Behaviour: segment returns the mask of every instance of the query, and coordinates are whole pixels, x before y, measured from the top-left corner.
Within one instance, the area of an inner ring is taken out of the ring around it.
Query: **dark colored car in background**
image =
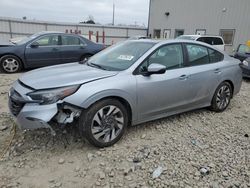
[[[243,61],[249,57],[250,57],[250,47],[244,44],[240,44],[237,49],[236,54],[235,52],[234,58],[238,59],[243,62]]]
[[[0,69],[7,73],[14,73],[19,71],[23,69],[41,67],[67,63],[81,61],[86,59],[104,49],[104,45],[95,43],[81,36],[74,34],[69,34],[57,32],[41,32],[28,37],[24,38],[16,43],[0,45]]]
[[[246,59],[240,64],[242,71],[244,79],[245,78],[250,78],[250,57]]]

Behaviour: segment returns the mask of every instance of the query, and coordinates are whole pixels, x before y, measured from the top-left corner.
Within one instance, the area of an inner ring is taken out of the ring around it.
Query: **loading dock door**
[[[156,29],[155,28],[153,37],[159,39],[161,36],[161,30],[160,29]]]

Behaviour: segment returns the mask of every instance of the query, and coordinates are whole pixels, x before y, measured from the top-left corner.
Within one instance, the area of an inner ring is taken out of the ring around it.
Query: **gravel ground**
[[[198,187],[207,187],[214,188],[231,187],[250,188],[250,115],[250,96],[250,81],[244,80],[240,93],[234,98],[228,110],[223,113],[213,113],[206,109],[198,110],[151,122],[135,127],[130,127],[122,140],[112,147],[101,149],[95,148],[80,138],[72,127],[66,134],[60,133],[53,139],[47,131],[42,130],[22,133],[18,129],[10,148],[0,163],[0,188],[9,187],[38,188],[49,187],[119,187]],[[7,92],[11,84],[20,74],[14,74],[10,75],[0,74],[0,154],[8,144],[12,136],[11,132],[13,124],[7,108]]]

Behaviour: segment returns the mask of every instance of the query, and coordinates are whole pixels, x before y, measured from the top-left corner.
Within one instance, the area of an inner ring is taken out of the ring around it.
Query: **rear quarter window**
[[[210,63],[214,63],[222,61],[224,59],[224,55],[221,53],[217,51],[212,49],[208,49],[210,61]]]

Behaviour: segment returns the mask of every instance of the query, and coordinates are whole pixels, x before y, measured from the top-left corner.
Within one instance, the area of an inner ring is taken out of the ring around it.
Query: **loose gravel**
[[[143,124],[139,126],[130,127],[122,140],[113,146],[105,149],[96,149],[80,137],[73,127],[64,132],[59,132],[55,137],[51,137],[49,131],[43,130],[23,132],[17,131],[14,141],[4,158],[0,163],[0,188],[11,187],[21,187],[25,188],[34,187],[42,188],[47,187],[103,187],[107,188],[112,187],[183,187],[198,188],[202,187],[215,188],[233,187],[250,188],[250,115],[250,81],[244,80],[240,94],[234,97],[228,110],[222,113],[215,113],[206,109],[202,109]],[[12,83],[20,74],[0,74],[0,153],[8,143],[13,122],[7,110],[7,93]]]

